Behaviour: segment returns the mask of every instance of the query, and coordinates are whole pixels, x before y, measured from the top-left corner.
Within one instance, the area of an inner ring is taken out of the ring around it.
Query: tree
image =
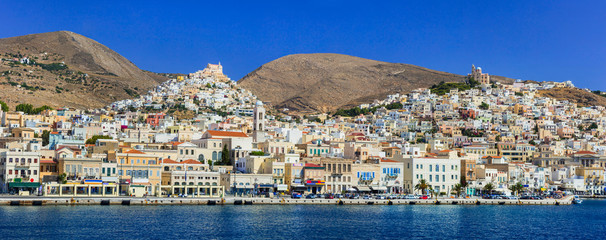
[[[460,183],[463,188],[466,188],[468,186],[468,182],[466,180],[466,176],[464,175],[462,176],[461,177]]]
[[[491,183],[487,183],[489,184],[485,185],[483,189],[485,190],[483,191],[488,191],[490,195],[491,194],[492,196],[492,192],[494,189],[494,185]]]
[[[480,106],[479,107],[479,108],[484,110],[488,110],[490,106],[486,103],[484,102],[482,102]]]
[[[221,161],[222,165],[231,165],[231,163],[229,155],[229,150],[227,149],[227,145],[224,145],[223,148],[221,155]]]
[[[1,109],[3,112],[7,112],[9,111],[9,107],[8,106],[5,102],[1,101],[0,102]]]
[[[425,179],[421,179],[417,185],[414,186],[415,190],[419,190],[423,193],[422,194],[426,195],[426,190],[430,188],[430,187]]]
[[[95,135],[93,136],[89,139],[86,140],[85,144],[95,144],[98,139],[112,139],[112,137],[110,136],[99,135]]]
[[[463,186],[459,183],[457,184],[455,184],[453,188],[453,191],[455,191],[457,196],[458,197],[459,197],[463,189]]]
[[[46,130],[43,130],[41,138],[42,138],[42,144],[43,146],[47,146],[49,143],[49,141],[50,131]]]
[[[597,123],[594,122],[590,124],[592,125],[589,126],[589,129],[597,129],[598,127]]]
[[[18,112],[23,112],[27,114],[30,114],[33,110],[33,105],[29,104],[20,104],[16,106],[15,109]]]
[[[520,194],[520,192],[524,190],[524,186],[519,182],[516,183],[516,184],[509,186],[509,190],[511,190],[516,196]]]
[[[263,156],[266,154],[262,151],[252,151],[251,150],[250,155],[255,156]]]
[[[62,183],[63,184],[67,183],[66,179],[66,175],[67,174],[63,173],[59,175],[58,174],[57,181],[58,183]]]
[[[499,135],[498,135],[495,137],[495,141],[498,142],[502,141],[501,140],[501,136]]]

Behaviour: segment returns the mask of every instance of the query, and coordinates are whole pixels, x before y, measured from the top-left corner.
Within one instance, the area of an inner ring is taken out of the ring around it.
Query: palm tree
[[[455,191],[458,199],[458,196],[459,198],[461,191],[462,193],[463,187],[462,185],[458,183],[459,184],[455,184],[453,188],[453,191]]]
[[[514,186],[517,194],[515,194],[519,196],[520,193],[524,190],[524,186],[519,182],[517,182]]]
[[[492,195],[492,191],[494,190],[494,185],[491,183],[487,183],[489,184],[485,185],[483,189],[486,191],[490,192],[488,193]]]
[[[418,183],[414,188],[416,190],[420,190],[424,195],[426,194],[425,191],[426,190],[430,187],[425,179],[420,179]]]

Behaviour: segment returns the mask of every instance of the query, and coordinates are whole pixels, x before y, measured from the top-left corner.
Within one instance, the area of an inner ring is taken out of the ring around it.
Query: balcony
[[[17,169],[28,169],[30,168],[30,164],[28,163],[16,163],[14,168]]]

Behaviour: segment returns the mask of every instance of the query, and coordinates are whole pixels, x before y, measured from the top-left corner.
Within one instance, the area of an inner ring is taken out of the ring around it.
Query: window
[[[445,182],[446,180],[445,179],[445,175],[442,175],[442,181]]]
[[[36,158],[34,158],[34,163],[37,163],[38,161],[38,159]]]
[[[444,173],[446,169],[445,166],[445,165],[442,165],[442,169]]]
[[[429,176],[429,181],[433,181],[433,178],[432,177],[434,176],[430,175]]]
[[[37,170],[33,170],[34,175],[37,175]]]
[[[432,172],[432,165],[428,165],[430,166],[429,171]]]
[[[439,179],[439,175],[435,175],[436,182],[437,182],[441,181]]]

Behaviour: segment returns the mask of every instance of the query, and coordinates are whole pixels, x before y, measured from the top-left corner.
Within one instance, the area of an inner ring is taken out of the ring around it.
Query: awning
[[[277,190],[280,191],[286,191],[288,190],[288,186],[285,184],[278,184],[277,186]]]
[[[371,186],[371,189],[374,191],[387,191],[387,187],[383,186]]]
[[[357,189],[359,190],[357,191],[364,192],[369,192],[371,191],[369,187],[367,186],[353,186]]]
[[[258,188],[272,188],[274,187],[273,184],[262,184],[258,185]]]
[[[252,189],[255,187],[251,185],[236,185],[236,188],[247,189]]]
[[[21,187],[32,188],[36,188],[40,186],[40,183],[38,182],[10,182],[9,185],[9,187]]]

